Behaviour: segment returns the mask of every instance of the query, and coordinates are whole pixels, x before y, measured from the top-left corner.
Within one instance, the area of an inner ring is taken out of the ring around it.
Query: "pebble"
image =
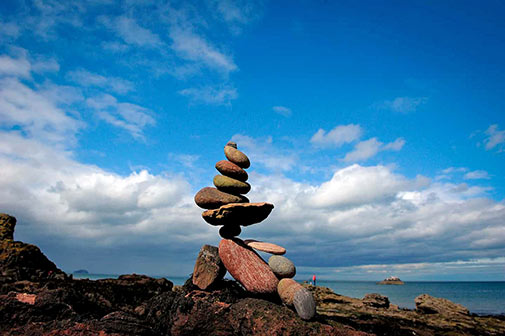
[[[226,272],[226,269],[221,261],[217,247],[209,245],[204,245],[201,249],[196,260],[193,273],[192,280],[193,284],[200,288],[201,290],[205,290],[215,283],[223,278]]]
[[[239,225],[225,225],[220,228],[219,233],[221,237],[227,239],[231,239],[240,235],[241,231],[241,229]]]
[[[276,255],[282,255],[286,253],[286,249],[278,245],[271,243],[258,241],[250,239],[248,240],[244,240],[245,244],[255,249],[256,250]]]
[[[237,149],[237,144],[235,142],[231,141],[229,141],[226,145],[226,146],[230,146],[236,149]]]
[[[243,182],[247,181],[248,177],[248,175],[246,171],[235,164],[229,161],[225,160],[221,160],[216,163],[215,167],[220,173],[224,175],[235,179]]]
[[[227,204],[232,203],[244,203],[249,201],[246,197],[234,195],[223,192],[211,187],[205,187],[196,194],[194,199],[196,204],[200,207],[206,209],[215,209]]]
[[[224,151],[225,155],[228,160],[242,168],[246,168],[250,167],[250,162],[247,156],[236,148],[228,145],[224,147]]]
[[[249,247],[245,245],[243,241],[238,238],[232,239],[222,239],[219,245],[219,255],[226,268],[233,278],[240,282],[247,291],[259,294],[267,294],[276,292],[277,289],[278,279],[261,257]]]
[[[278,278],[293,278],[296,273],[296,268],[293,262],[287,258],[283,256],[278,255],[274,255],[269,258],[268,264],[274,273]]]
[[[274,207],[272,204],[263,202],[264,203],[237,203],[224,205],[216,209],[204,211],[202,214],[203,219],[208,223],[212,225],[226,225],[233,224],[246,226],[261,222],[266,219]]]
[[[302,288],[295,292],[293,300],[293,304],[297,313],[301,318],[305,320],[309,320],[313,318],[316,312],[316,305],[312,293],[307,289],[302,287]]]
[[[236,195],[237,194],[246,194],[250,191],[251,187],[247,182],[243,182],[233,178],[221,175],[216,175],[213,180],[214,185],[216,186],[218,190]]]

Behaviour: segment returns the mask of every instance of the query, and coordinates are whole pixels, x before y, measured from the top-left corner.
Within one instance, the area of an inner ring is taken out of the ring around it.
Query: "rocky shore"
[[[36,246],[14,241],[13,237],[15,218],[1,213],[0,220],[0,335],[143,335],[381,335],[505,335],[505,318],[474,316],[464,307],[446,300],[423,295],[416,299],[417,310],[405,310],[391,304],[387,298],[378,294],[368,294],[362,300],[336,294],[327,288],[303,285],[313,295],[317,306],[317,314],[308,321],[303,319],[276,295],[255,294],[247,291],[236,281],[219,280],[204,291],[195,285],[191,276],[182,287],[175,287],[166,279],[156,279],[142,275],[122,275],[118,279],[90,280],[76,280],[59,270]]]

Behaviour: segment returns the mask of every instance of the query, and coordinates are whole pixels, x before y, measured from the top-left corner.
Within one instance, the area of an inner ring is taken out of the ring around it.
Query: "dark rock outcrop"
[[[25,280],[39,281],[41,279],[64,279],[67,275],[62,271],[42,253],[37,246],[13,240],[14,236],[14,230],[16,223],[16,218],[5,214],[0,214],[0,282],[11,282]]]

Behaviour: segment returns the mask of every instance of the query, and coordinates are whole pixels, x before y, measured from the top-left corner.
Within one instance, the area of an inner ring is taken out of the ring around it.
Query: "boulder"
[[[243,182],[233,178],[227,176],[221,175],[216,175],[213,180],[213,182],[217,189],[224,192],[236,195],[239,194],[246,194],[250,191],[251,187],[247,182]]]
[[[427,294],[422,294],[415,298],[415,303],[417,311],[423,314],[440,314],[448,316],[453,315],[469,315],[469,312],[467,308],[461,305],[446,299],[433,297]]]
[[[224,148],[224,152],[226,157],[228,160],[242,168],[246,168],[250,167],[250,162],[247,156],[239,150],[234,147],[227,145]]]
[[[196,204],[200,207],[206,209],[216,209],[224,205],[231,203],[248,203],[249,201],[246,197],[234,195],[223,192],[211,187],[205,187],[196,194],[194,199]]]
[[[293,262],[287,258],[283,256],[278,255],[274,255],[269,258],[268,264],[276,276],[281,279],[284,278],[293,278],[296,273],[296,268]]]
[[[264,203],[235,203],[223,205],[217,209],[213,209],[203,212],[202,216],[206,222],[212,225],[226,225],[233,224],[246,226],[261,222],[268,217],[274,206],[272,204],[263,202]]]
[[[390,304],[388,297],[382,295],[377,293],[369,293],[371,294],[366,294],[363,299],[363,304],[371,307],[380,308],[389,308]]]
[[[267,294],[274,293],[277,289],[278,279],[261,257],[249,247],[243,243],[243,241],[237,238],[232,239],[222,239],[219,245],[219,255],[223,263],[230,274],[234,278],[244,286],[244,288],[250,292],[260,294]]]
[[[226,273],[226,270],[219,256],[218,248],[210,245],[203,245],[198,255],[194,268],[192,279],[193,284],[202,290],[206,290],[218,281],[222,279]]]
[[[222,161],[217,162],[215,166],[215,167],[220,173],[224,175],[235,179],[243,182],[247,181],[248,177],[248,175],[246,171],[235,164],[229,161],[225,160],[220,160]]]

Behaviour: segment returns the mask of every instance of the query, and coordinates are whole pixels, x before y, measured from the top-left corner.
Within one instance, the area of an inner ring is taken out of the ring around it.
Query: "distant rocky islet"
[[[296,273],[296,268],[293,262],[284,256],[286,249],[273,243],[257,241],[252,239],[243,240],[237,237],[241,234],[243,227],[263,222],[269,215],[274,208],[273,204],[265,202],[251,203],[245,196],[251,189],[245,169],[250,168],[250,160],[244,153],[239,150],[237,144],[229,141],[223,149],[227,160],[218,161],[215,167],[221,175],[216,175],[213,180],[214,187],[206,187],[200,190],[195,196],[195,203],[200,207],[207,210],[202,213],[202,218],[210,225],[221,226],[219,233],[222,238],[218,247],[204,245],[200,251],[195,264],[192,280],[194,285],[203,290],[209,289],[224,277],[226,271],[250,293],[261,295],[277,295],[283,303],[294,308],[302,319],[309,320],[314,317],[316,310],[315,302],[311,293],[305,288],[292,279]],[[273,254],[266,263],[255,250]],[[281,285],[282,280],[291,280],[288,287]],[[219,259],[215,257],[216,248],[218,252]],[[212,250],[212,258],[207,257]]]

